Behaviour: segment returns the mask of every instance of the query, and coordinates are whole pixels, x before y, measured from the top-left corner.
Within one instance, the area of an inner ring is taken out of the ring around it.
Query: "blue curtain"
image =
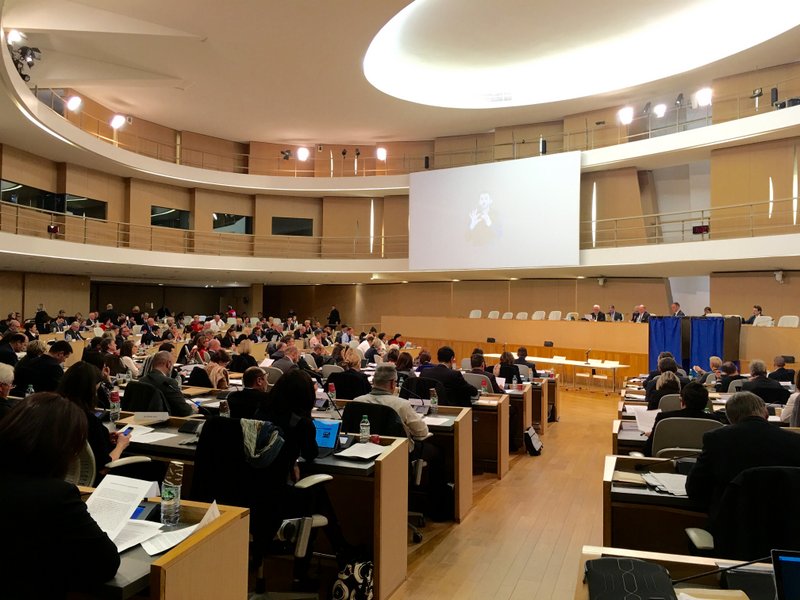
[[[672,353],[678,365],[682,365],[681,324],[681,318],[677,317],[653,317],[651,316],[649,320],[649,370],[654,372],[658,367],[658,354],[664,351],[668,351]]]
[[[724,319],[721,317],[707,317],[703,318],[695,318],[691,319],[691,365],[697,365],[704,369],[708,369],[708,360],[710,356],[716,356],[723,357],[724,348],[723,344],[724,338]]]

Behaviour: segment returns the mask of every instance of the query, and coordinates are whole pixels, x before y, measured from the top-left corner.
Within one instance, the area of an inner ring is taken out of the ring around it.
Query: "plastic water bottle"
[[[119,392],[116,390],[110,391],[109,401],[110,405],[109,416],[110,421],[113,423],[119,420],[121,411],[121,404]]]
[[[438,396],[435,388],[430,388],[429,392],[430,404],[430,414],[434,415],[438,414]]]
[[[26,389],[25,396],[26,397],[31,395],[35,393],[35,390],[32,384],[29,384]]]
[[[367,415],[363,415],[360,423],[359,442],[362,443],[367,443],[370,438],[370,423]]]
[[[183,466],[183,462],[171,461],[161,489],[161,524],[169,526],[173,526],[177,525],[180,519],[181,483],[182,485]]]
[[[231,414],[229,404],[227,400],[221,400],[219,406],[219,416],[224,417],[230,418]]]

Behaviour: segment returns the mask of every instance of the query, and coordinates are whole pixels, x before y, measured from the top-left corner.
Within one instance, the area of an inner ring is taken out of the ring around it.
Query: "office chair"
[[[267,384],[274,385],[277,381],[283,374],[283,371],[275,367],[262,367],[263,371],[264,371],[267,378]]]
[[[545,318],[546,314],[544,310],[536,310],[538,311],[534,311],[531,317],[531,320],[545,320]]]
[[[465,357],[467,358],[462,358],[461,363],[461,369],[464,371],[468,371],[472,368],[471,365],[471,358],[469,357]]]
[[[499,319],[501,313],[497,310],[493,310],[488,313],[488,314],[487,318],[492,320]]]
[[[520,375],[524,381],[531,381],[531,370],[529,366],[520,364],[516,364],[520,373]]]
[[[558,310],[549,311],[548,320],[554,320],[556,321],[561,320],[562,312],[563,311]]]
[[[407,379],[404,381],[399,393],[399,397],[407,399],[411,398],[429,400],[430,398],[430,389],[434,388],[436,391],[439,405],[448,405],[447,398],[447,393],[443,383],[433,379],[420,376]]]
[[[747,379],[738,379],[730,382],[727,392],[730,393],[735,393],[741,391],[744,383]]]
[[[345,432],[355,433],[359,431],[362,418],[365,414],[370,422],[370,432],[383,436],[406,438],[407,433],[398,413],[391,406],[353,401],[346,404],[342,416],[342,427]],[[409,455],[409,478],[410,486],[419,488],[421,484],[422,473],[426,464],[422,457],[422,441],[415,441],[413,451]],[[415,543],[421,542],[423,538],[421,530],[409,520],[408,527],[411,531]],[[421,511],[408,511],[409,518],[417,519],[424,528],[424,515]]]
[[[208,374],[202,366],[196,366],[190,373],[187,383],[188,386],[206,388],[215,388],[211,381]]]
[[[514,315],[513,312],[507,311],[502,314],[502,320],[509,320],[513,319]]]
[[[681,406],[681,399],[680,394],[667,394],[662,396],[659,402],[658,408],[663,412],[667,412],[671,411],[680,410]]]
[[[240,419],[215,417],[208,420],[202,430],[196,449],[192,490],[193,499],[249,508],[251,512],[250,531],[253,542],[250,552],[257,553],[261,559],[257,577],[256,590],[260,593],[264,588],[264,560],[274,546],[273,540],[294,543],[293,554],[296,560],[307,556],[312,530],[327,525],[327,517],[311,512],[301,517],[284,519],[275,512],[275,492],[278,486],[286,486],[286,463],[280,455],[270,464],[260,468],[248,462],[244,449],[244,437]],[[330,475],[316,474],[302,479],[294,485],[304,500],[308,500],[310,505],[314,488],[332,479]]]
[[[652,456],[659,457],[684,456],[694,450],[700,451],[703,446],[703,436],[706,432],[723,427],[722,423],[711,419],[676,417],[659,420],[654,429],[653,433]]]
[[[338,373],[343,372],[344,369],[340,366],[332,364],[326,364],[321,367],[321,375],[323,379],[327,379],[332,373]]]
[[[732,480],[725,489],[717,507],[709,519],[709,529],[689,528],[685,530],[694,550],[700,553],[729,559],[747,561],[769,555],[772,549],[800,550],[800,517],[792,508],[800,494],[800,467],[755,467],[743,471]],[[774,512],[764,508],[770,506],[786,508],[779,518]]]
[[[527,320],[529,315],[530,314],[526,311],[521,311],[516,314],[515,320]]]
[[[482,318],[482,311],[478,309],[474,309],[470,311],[468,318],[473,319],[478,319]]]
[[[69,466],[67,472],[64,478],[67,482],[77,486],[93,487],[96,483],[96,460],[88,441]],[[103,468],[111,470],[131,464],[140,463],[150,463],[152,458],[144,456],[128,456],[105,464]]]
[[[464,373],[463,376],[466,381],[482,392],[487,393],[493,393],[493,388],[487,376],[475,373]]]
[[[166,401],[161,391],[150,384],[136,381],[130,381],[126,387],[124,396],[121,399],[121,408],[123,411],[136,412],[168,412]]]
[[[774,322],[771,316],[763,315],[759,315],[754,318],[753,326],[762,327],[773,327]]]
[[[800,316],[796,315],[783,315],[778,319],[777,327],[797,328],[800,324]]]

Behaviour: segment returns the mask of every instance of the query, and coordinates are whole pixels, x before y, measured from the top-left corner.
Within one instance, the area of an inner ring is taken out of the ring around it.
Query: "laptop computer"
[[[316,440],[319,450],[318,457],[323,458],[331,455],[337,449],[337,445],[339,441],[339,432],[341,425],[341,421],[324,419],[313,419],[316,430]]]
[[[800,598],[800,552],[796,551],[776,550],[771,551],[777,596],[777,600],[792,600]]]

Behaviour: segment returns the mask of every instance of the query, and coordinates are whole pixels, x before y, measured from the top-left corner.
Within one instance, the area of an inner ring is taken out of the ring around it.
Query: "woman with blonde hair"
[[[659,408],[659,404],[662,397],[671,394],[679,394],[681,389],[681,384],[677,374],[671,371],[665,371],[657,378],[655,387],[648,401],[648,410],[655,410]]]
[[[252,355],[253,342],[249,339],[244,339],[237,345],[237,354],[232,357],[228,367],[229,371],[237,373],[243,373],[250,367],[259,366],[256,360]]]
[[[351,400],[359,396],[367,394],[371,391],[371,385],[366,375],[360,370],[361,358],[357,351],[352,348],[346,348],[343,354],[341,365],[344,370],[343,372],[333,373],[328,377],[327,384],[334,384],[336,390],[337,398]]]

